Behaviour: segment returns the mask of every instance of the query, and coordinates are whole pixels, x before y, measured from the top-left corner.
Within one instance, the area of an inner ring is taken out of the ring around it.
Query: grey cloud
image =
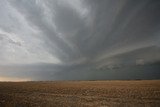
[[[69,46],[65,41],[66,40],[61,39],[53,27],[49,24],[48,25],[44,19],[43,21],[43,10],[38,6],[37,6],[35,1],[27,1],[21,2],[17,1],[13,3],[17,9],[17,10],[21,12],[22,15],[24,15],[31,25],[36,27],[40,29],[42,31],[42,35],[45,35],[44,39],[46,39],[47,43],[46,41],[47,46],[51,47],[50,51],[54,50],[53,52],[58,55],[56,56],[60,58],[60,59],[65,61],[65,59],[67,59],[74,55],[74,50],[72,50]],[[74,10],[69,9],[69,7],[65,9],[62,8],[60,11],[58,8],[59,15],[62,15],[62,16],[59,16],[55,21],[60,23],[63,20],[59,18],[65,17],[62,12],[65,10],[70,12],[67,12],[73,14],[70,11],[74,12],[72,11]],[[71,16],[68,15],[68,20],[70,20]],[[66,26],[64,25],[59,25],[64,27]],[[69,27],[71,25],[68,25],[68,29]],[[74,29],[74,26],[71,28]],[[51,14],[53,13],[48,13]],[[67,29],[67,24],[66,27]]]
[[[45,0],[47,1],[39,0],[20,0],[12,0],[6,2],[21,15],[32,30],[38,31],[38,38],[44,42],[42,47],[46,49],[43,50],[54,56],[62,62],[57,65],[53,64],[49,65],[42,64],[42,67],[34,65],[29,67],[31,71],[25,71],[29,74],[35,73],[34,75],[38,74],[37,79],[47,79],[47,77],[51,79],[100,79],[101,76],[103,80],[104,79],[112,79],[106,74],[119,78],[127,78],[127,74],[133,74],[138,72],[139,70],[144,73],[144,76],[135,76],[135,78],[144,78],[148,78],[149,74],[145,74],[144,72],[150,73],[149,70],[155,70],[156,75],[159,69],[158,65],[160,58],[159,44],[160,40],[159,30],[160,26],[160,0],[75,0],[73,4],[71,0]],[[145,65],[140,65],[144,67],[137,66],[135,62],[141,59],[145,59]],[[118,72],[119,69],[119,73],[125,72],[126,74],[123,76],[119,77],[114,74],[114,71]],[[23,71],[26,67],[18,67],[20,66],[14,68],[14,69],[18,68]],[[10,43],[18,45],[20,43],[10,41]],[[129,66],[134,69],[129,73]],[[0,25],[0,27],[6,29],[4,25]],[[15,21],[13,25],[18,27]],[[153,74],[150,79],[156,77]],[[16,75],[20,74],[22,75],[25,73],[17,73]],[[12,27],[6,27],[12,30]],[[33,48],[39,50],[42,48]],[[2,14],[6,11],[3,9]],[[33,39],[31,35],[29,39]],[[79,78],[78,75],[82,75]],[[99,72],[101,70],[104,72]],[[132,76],[129,78],[134,78]],[[13,20],[14,18],[9,19]]]
[[[38,27],[44,33],[41,35],[45,35],[47,40],[50,39],[50,42],[47,42],[49,47],[51,47],[50,51],[52,50],[56,50],[55,54],[62,60],[66,62],[67,61],[71,61],[81,56],[89,58],[90,57],[95,57],[100,54],[106,54],[105,50],[106,51],[111,51],[123,47],[131,45],[135,45],[135,40],[138,45],[142,45],[149,44],[146,42],[152,42],[156,40],[156,37],[150,36],[159,29],[156,27],[159,25],[158,20],[160,16],[158,10],[159,12],[158,1],[148,1],[150,0],[144,1],[145,0],[137,1],[113,1],[109,0],[105,1],[102,0],[101,2],[95,0],[93,1],[87,1],[90,8],[90,12],[87,17],[90,21],[90,26],[85,25],[85,19],[81,18],[77,12],[67,5],[62,5],[57,1],[49,1],[43,4],[51,9],[53,13],[49,13],[52,17],[52,22],[54,22],[56,29],[45,21],[43,17],[44,17],[44,11],[40,4],[33,1],[16,1],[13,3],[16,9],[21,12],[32,25]],[[85,1],[82,2],[85,3]],[[59,1],[62,2],[64,1]]]

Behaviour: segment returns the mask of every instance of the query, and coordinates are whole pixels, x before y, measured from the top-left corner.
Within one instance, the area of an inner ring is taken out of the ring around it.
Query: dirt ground
[[[141,80],[139,81],[61,81],[39,82],[0,82],[0,107],[160,107],[160,80]]]

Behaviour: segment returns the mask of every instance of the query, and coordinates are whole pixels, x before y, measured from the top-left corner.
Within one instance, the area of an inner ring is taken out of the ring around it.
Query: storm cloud
[[[0,2],[0,16],[1,14],[0,23],[0,73],[1,77],[22,78],[26,78],[30,80],[82,80],[117,79],[160,79],[160,9],[160,0],[4,0]]]

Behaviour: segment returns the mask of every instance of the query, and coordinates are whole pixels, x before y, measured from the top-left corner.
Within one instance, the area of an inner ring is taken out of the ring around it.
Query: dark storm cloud
[[[35,73],[31,79],[37,80],[58,79],[100,79],[101,76],[104,79],[111,79],[107,74],[114,78],[128,78],[126,75],[119,77],[114,74],[115,71],[122,73],[129,69],[126,66],[135,67],[131,74],[138,71],[145,72],[148,64],[149,70],[154,69],[156,73],[158,72],[159,68],[156,64],[160,62],[160,31],[159,33],[160,25],[160,0],[45,0],[16,0],[8,1],[6,0],[3,4],[7,4],[0,13],[5,15],[5,11],[9,11],[8,8],[13,11],[7,14],[15,14],[20,17],[21,21],[13,22],[17,18],[10,15],[10,17],[0,19],[1,22],[11,21],[15,27],[14,29],[8,25],[0,24],[1,31],[0,33],[4,34],[10,37],[10,41],[5,44],[19,45],[11,48],[14,49],[18,49],[23,52],[27,53],[28,57],[33,58],[39,56],[34,59],[28,61],[31,62],[39,62],[38,58],[46,57],[40,60],[41,61],[49,64],[35,65],[29,66],[24,64],[26,66],[17,66],[13,69],[18,69],[15,74],[18,76],[23,77],[25,73],[30,74],[26,77],[31,77],[32,73]],[[20,31],[14,30],[22,23],[25,27]],[[18,38],[22,35],[24,37],[19,40],[11,38],[12,33]],[[0,51],[0,54],[9,53],[10,47],[6,50],[2,47],[4,51]],[[149,74],[144,74],[144,76],[136,77],[134,78],[139,78],[148,77]],[[141,64],[144,68],[137,67],[137,64]],[[3,44],[4,40],[0,38],[0,43]],[[16,55],[20,55],[21,53],[15,55],[15,59],[17,59]],[[25,70],[27,66],[30,71]],[[26,33],[22,33],[24,29]],[[8,32],[7,28],[11,29]],[[28,44],[24,45],[25,41]],[[42,52],[47,52],[45,53],[39,54]],[[156,62],[155,66],[152,65]],[[33,41],[30,43],[27,41]],[[8,72],[12,72],[9,69]],[[102,70],[104,72],[98,72]],[[154,74],[151,78],[154,78]],[[31,47],[27,46],[30,44]],[[54,61],[51,60],[52,57]],[[52,62],[52,64],[48,63]]]
[[[159,11],[160,10],[159,6],[159,2],[155,0],[155,1],[144,0],[136,1],[129,0],[125,1],[115,1],[109,0],[103,1],[105,0],[99,1],[96,0],[92,1],[80,1],[86,5],[86,10],[89,6],[86,17],[81,17],[79,13],[71,6],[66,3],[67,1],[62,0],[58,1],[48,1],[43,3],[34,1],[14,1],[16,2],[11,2],[20,13],[25,16],[26,20],[33,26],[35,26],[42,31],[42,35],[45,35],[46,41],[47,46],[51,47],[50,51],[54,49],[54,52],[61,60],[66,61],[71,61],[76,58],[83,57],[89,58],[95,57],[100,54],[106,54],[105,50],[106,51],[110,51],[118,49],[117,48],[133,46],[134,45],[138,48],[142,46],[149,45],[156,40],[157,35],[153,34],[159,29],[159,20],[160,16]],[[50,9],[51,19],[52,23],[47,23],[44,19],[44,7],[40,6],[43,4]],[[88,25],[84,22],[88,19]],[[56,28],[55,29],[52,25],[53,23]]]
[[[84,24],[83,20],[77,15],[79,14],[75,12],[71,7],[67,6],[62,6],[58,4],[58,1],[52,1],[44,2],[44,5],[48,5],[46,6],[52,11],[47,14],[51,14],[51,22],[53,23],[47,23],[47,20],[44,19],[45,16],[43,8],[39,5],[42,5],[38,2],[34,1],[12,1],[11,4],[22,14],[31,25],[36,27],[43,33],[41,34],[46,36],[44,38],[46,41],[46,45],[51,48],[50,49],[49,51],[50,51],[57,55],[57,57],[64,61],[69,60],[75,56],[75,57],[78,56],[79,52],[76,52],[76,50],[78,51],[72,42],[72,40],[70,44],[70,42],[66,37],[66,41],[64,36],[71,35],[71,33],[74,37],[79,30],[79,29],[83,28]],[[66,34],[61,36],[61,33],[62,33]],[[51,5],[52,7],[49,6]],[[55,11],[55,16],[54,14]]]

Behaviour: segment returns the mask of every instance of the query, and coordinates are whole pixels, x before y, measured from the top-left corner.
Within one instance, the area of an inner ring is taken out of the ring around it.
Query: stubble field
[[[0,107],[160,107],[160,80],[142,80],[140,81],[64,81],[42,82],[0,82]]]

